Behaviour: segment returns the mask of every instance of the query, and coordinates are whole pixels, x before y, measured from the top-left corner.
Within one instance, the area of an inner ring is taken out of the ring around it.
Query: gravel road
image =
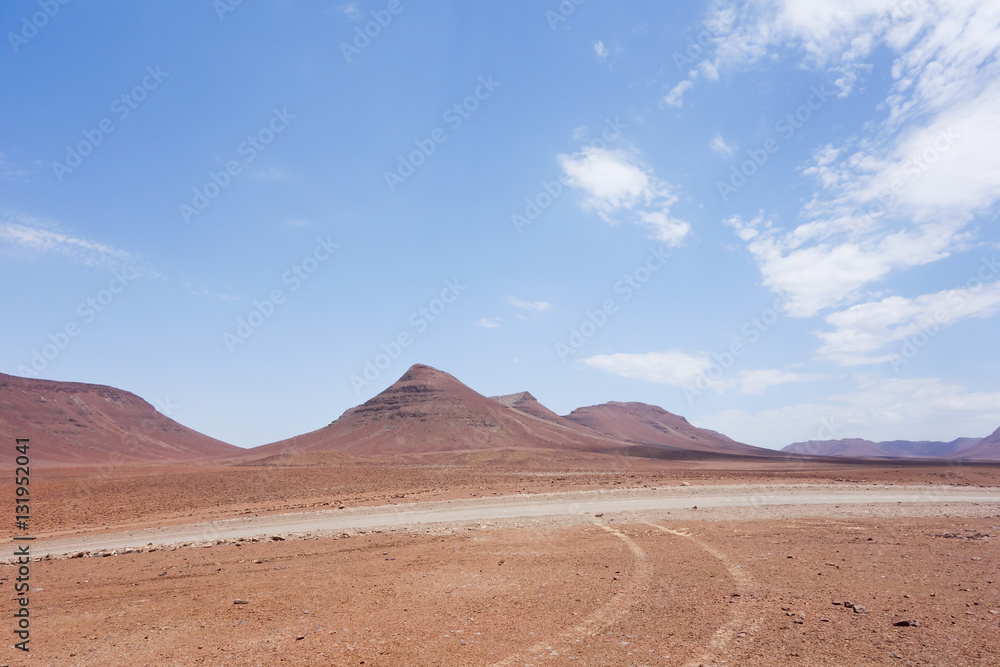
[[[865,508],[869,516],[923,516],[939,514],[944,506],[957,509],[975,507],[975,514],[1000,517],[1000,488],[934,486],[820,485],[783,485],[675,486],[652,489],[570,492],[508,496],[256,516],[185,525],[175,525],[123,532],[107,532],[33,541],[32,555],[59,555],[140,547],[205,543],[209,541],[300,534],[334,534],[345,531],[423,527],[474,522],[495,522],[551,520],[587,522],[596,514],[636,516],[674,512],[676,518],[728,520],[773,517],[776,509],[785,517],[824,515],[823,507]]]

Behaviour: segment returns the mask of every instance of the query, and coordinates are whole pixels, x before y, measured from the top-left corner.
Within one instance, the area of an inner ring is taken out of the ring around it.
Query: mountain
[[[11,443],[17,438],[29,438],[29,453],[33,463],[88,464],[143,462],[175,462],[234,455],[244,450],[194,431],[161,414],[151,405],[132,393],[102,385],[32,379],[0,374],[0,441]]]
[[[579,425],[559,415],[542,404],[529,392],[525,391],[514,394],[490,397],[491,399],[506,406],[544,420],[579,431]]]
[[[535,414],[544,414],[545,409],[536,402],[537,407],[522,411],[477,393],[449,374],[421,364],[415,364],[392,386],[364,403],[348,410],[330,425],[312,432],[250,450],[253,456],[292,452],[333,451],[358,455],[384,455],[517,447],[546,448],[600,451],[628,446],[578,428],[557,423]],[[521,401],[520,405],[525,408],[533,399]]]
[[[694,427],[685,418],[668,412],[660,407],[636,402],[610,402],[601,405],[578,408],[567,415],[565,419],[607,436],[636,443],[725,455],[776,457],[781,455],[775,451],[742,444],[714,431]]]
[[[846,439],[822,441],[813,441],[794,443],[783,448],[783,452],[797,454],[862,458],[949,458],[953,457],[966,458],[966,452],[981,442],[979,438],[960,438],[950,442],[924,441],[908,441],[902,440],[877,442],[861,439]]]
[[[293,453],[329,451],[355,455],[423,454],[495,449],[558,450],[569,453],[585,452],[667,459],[702,459],[739,455],[776,455],[771,450],[761,450],[737,443],[716,433],[695,428],[682,419],[652,406],[641,406],[648,412],[663,420],[679,420],[678,433],[655,431],[657,438],[624,437],[612,430],[597,430],[579,420],[593,411],[600,415],[607,406],[578,410],[568,417],[561,417],[541,404],[528,392],[488,398],[474,391],[449,374],[418,363],[412,367],[393,385],[363,404],[348,410],[331,424],[313,432],[249,450],[247,456],[262,457]],[[611,406],[639,406],[643,404],[607,404]],[[626,436],[632,432],[627,429],[621,429]]]
[[[962,452],[962,457],[974,460],[979,460],[1000,461],[1000,428],[991,435],[982,440],[976,445]]]

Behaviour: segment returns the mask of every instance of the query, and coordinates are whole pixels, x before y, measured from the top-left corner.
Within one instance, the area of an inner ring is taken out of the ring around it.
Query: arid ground
[[[871,466],[800,463],[715,464],[585,456],[571,467],[535,454],[482,451],[398,462],[333,456],[274,461],[275,465],[72,468],[37,469],[33,478],[35,555],[53,554],[32,565],[32,650],[27,661],[5,644],[0,664],[77,665],[153,664],[551,665],[1000,665],[1000,469],[996,466]],[[309,530],[331,515],[351,528]],[[0,586],[12,587],[13,567],[5,563]],[[655,502],[662,508],[629,510],[627,502]]]

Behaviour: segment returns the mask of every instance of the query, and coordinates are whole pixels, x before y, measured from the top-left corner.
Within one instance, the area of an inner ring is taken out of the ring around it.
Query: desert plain
[[[1000,474],[987,465],[914,466],[807,464],[736,466],[615,459],[560,466],[545,457],[479,451],[447,463],[316,456],[302,463],[207,467],[186,465],[40,469],[35,478],[36,514],[32,646],[29,661],[10,651],[2,664],[88,665],[111,664],[560,665],[768,665],[785,664],[988,665],[1000,663],[1000,596],[997,591],[1000,524]],[[628,509],[624,501],[662,501],[672,509]],[[4,564],[0,584],[11,591],[13,564]],[[420,509],[452,510],[447,516],[419,516]],[[338,520],[344,527],[323,528],[323,521]]]

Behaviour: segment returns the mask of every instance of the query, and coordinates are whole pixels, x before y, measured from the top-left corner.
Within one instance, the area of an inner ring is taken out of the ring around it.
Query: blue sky
[[[241,446],[259,445],[320,427],[390,385],[413,363],[433,364],[487,395],[528,390],[556,412],[615,399],[650,402],[747,443],[771,447],[816,438],[937,439],[985,435],[1000,426],[998,371],[1000,140],[1000,6],[994,2],[806,0],[778,2],[343,2],[34,2],[0,5],[0,278],[5,327],[0,330],[0,372],[108,384],[133,391],[186,425]]]

